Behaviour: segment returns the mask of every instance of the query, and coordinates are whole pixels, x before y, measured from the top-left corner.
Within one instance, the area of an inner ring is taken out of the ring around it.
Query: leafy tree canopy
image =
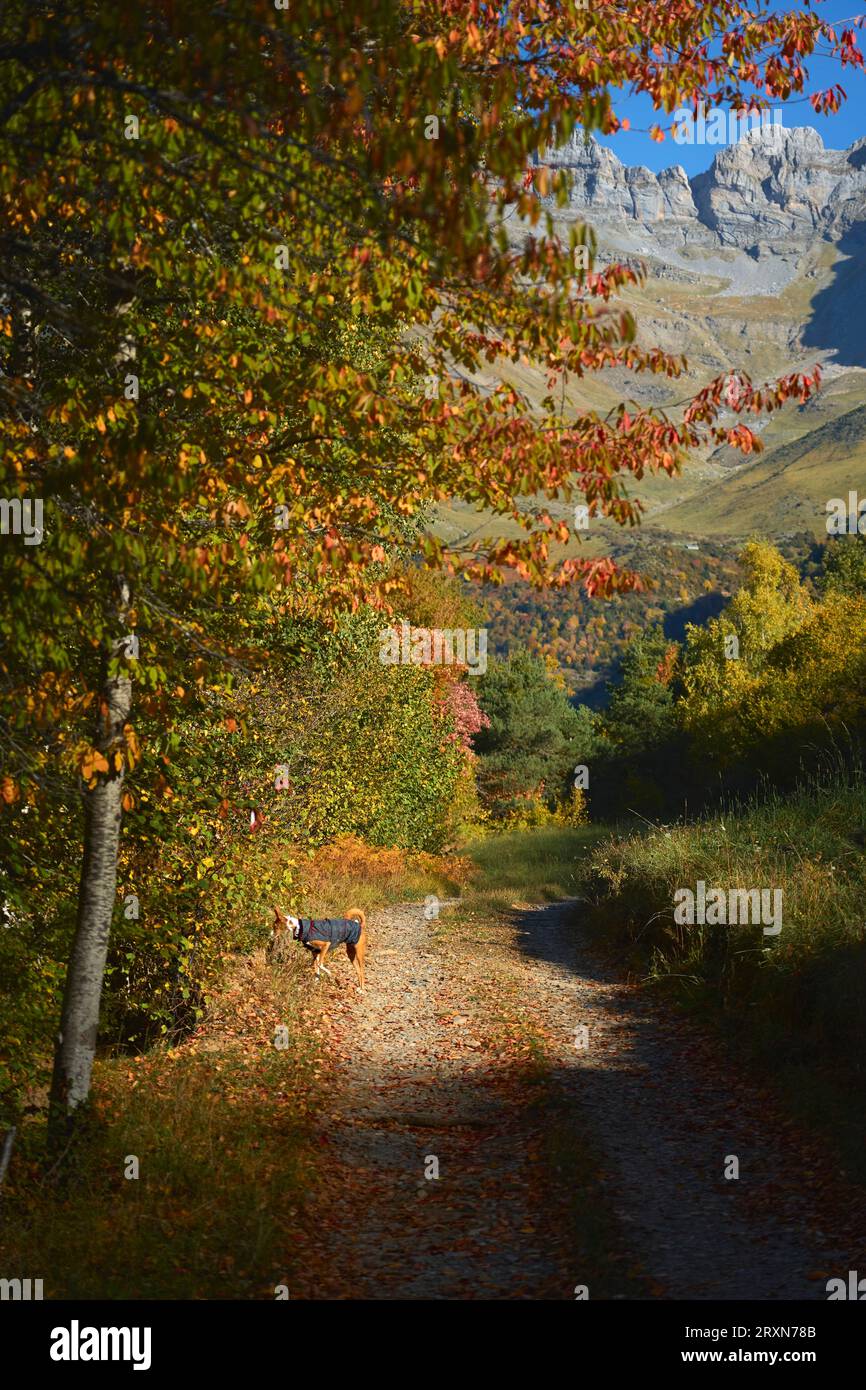
[[[493,662],[481,685],[480,704],[491,723],[476,736],[474,746],[479,755],[479,787],[489,804],[501,811],[521,797],[537,795],[553,798],[561,796],[575,765],[588,760],[597,743],[596,718],[585,706],[574,707],[543,661],[519,649],[506,660]]]

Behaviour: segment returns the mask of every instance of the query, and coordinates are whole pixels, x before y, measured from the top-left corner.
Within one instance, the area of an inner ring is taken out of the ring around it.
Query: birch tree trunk
[[[101,997],[117,880],[117,863],[122,811],[124,765],[115,770],[112,754],[123,746],[122,733],[131,711],[132,681],[127,675],[110,678],[106,673],[100,693],[100,711],[94,745],[109,761],[109,772],[99,774],[96,787],[83,791],[85,820],[82,869],[79,886],[77,924],[65,983],[60,1030],[56,1042],[49,1112],[49,1147],[56,1151],[74,1131],[75,1113],[88,1097],[98,1029]],[[113,643],[112,655],[125,655],[128,639],[122,636]],[[121,580],[121,619],[129,606],[129,590]]]

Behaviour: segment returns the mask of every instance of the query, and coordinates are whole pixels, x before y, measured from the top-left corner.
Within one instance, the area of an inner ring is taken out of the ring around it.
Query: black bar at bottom
[[[625,1301],[556,1303],[540,1308],[529,1301],[502,1303],[394,1302],[330,1303],[327,1334],[311,1315],[314,1302],[290,1299],[280,1302],[0,1302],[0,1327],[4,1365],[61,1378],[75,1375],[98,1376],[101,1371],[174,1383],[176,1376],[195,1373],[219,1376],[292,1377],[310,1357],[330,1367],[341,1354],[359,1371],[395,1367],[403,1379],[415,1372],[428,1384],[435,1370],[464,1373],[476,1359],[488,1377],[499,1357],[508,1358],[517,1348],[536,1357],[539,1370],[562,1353],[578,1367],[614,1372],[697,1366],[810,1366],[826,1376],[849,1366],[862,1347],[865,1319],[859,1309],[834,1301],[742,1303]],[[414,1367],[407,1359],[406,1337],[416,1326],[423,1337]],[[462,1333],[459,1345],[436,1335],[458,1324]]]

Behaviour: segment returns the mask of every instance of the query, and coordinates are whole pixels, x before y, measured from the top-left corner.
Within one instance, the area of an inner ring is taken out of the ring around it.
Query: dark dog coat
[[[305,944],[312,942],[329,942],[333,947],[340,944],[357,945],[361,934],[361,923],[353,919],[319,919],[299,918],[298,939]]]

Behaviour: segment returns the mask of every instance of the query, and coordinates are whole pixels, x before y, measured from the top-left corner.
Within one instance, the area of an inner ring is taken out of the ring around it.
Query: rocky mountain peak
[[[866,137],[844,151],[827,149],[815,128],[768,124],[747,131],[736,141],[719,149],[709,169],[689,180],[680,164],[656,174],[642,166],[626,167],[611,149],[577,131],[564,146],[541,153],[535,162],[568,169],[572,182],[569,215],[624,229],[632,222],[651,232],[662,246],[708,243],[717,247],[761,248],[771,244],[795,244],[818,233],[836,240],[855,223],[866,222]]]
[[[690,180],[699,219],[726,244],[743,247],[766,241],[790,240],[813,235],[816,229],[829,230],[834,220],[834,193],[845,178],[863,182],[859,194],[866,195],[866,179],[849,166],[845,152],[826,150],[819,133],[810,127],[787,129],[773,124],[748,132],[739,141],[718,151],[709,170]]]
[[[587,140],[582,132],[576,132],[563,147],[546,151],[535,160],[552,168],[566,168],[572,179],[571,207],[597,212],[601,219],[632,219],[644,225],[695,217],[696,211],[685,172],[679,165],[658,176],[644,166],[625,166],[610,149],[591,137]]]

